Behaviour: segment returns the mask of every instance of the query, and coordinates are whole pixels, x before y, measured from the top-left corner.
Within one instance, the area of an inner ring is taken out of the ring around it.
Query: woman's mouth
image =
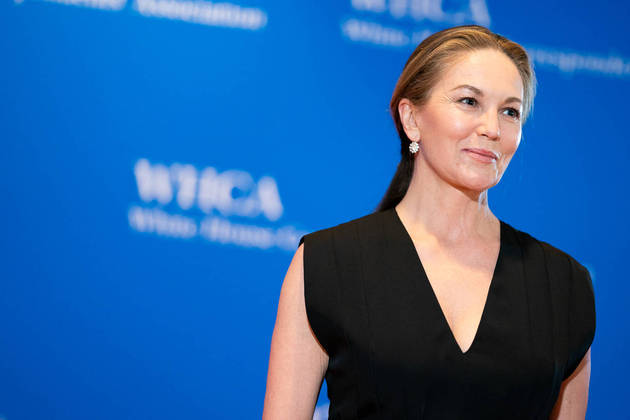
[[[463,150],[468,152],[471,157],[476,160],[485,163],[490,163],[495,162],[498,158],[498,153],[486,149],[474,148],[467,148]]]

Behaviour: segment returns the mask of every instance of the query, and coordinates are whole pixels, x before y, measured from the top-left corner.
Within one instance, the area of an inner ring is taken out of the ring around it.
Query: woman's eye
[[[517,110],[513,108],[507,108],[506,111],[510,111],[511,113],[508,115],[514,118],[519,119],[520,117],[520,112]]]
[[[473,105],[476,104],[476,98],[466,97],[461,99],[460,98],[460,102],[465,101],[471,101],[467,104],[475,106]],[[470,103],[471,102],[473,103]]]

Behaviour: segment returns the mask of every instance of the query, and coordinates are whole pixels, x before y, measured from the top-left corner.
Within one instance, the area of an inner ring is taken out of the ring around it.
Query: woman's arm
[[[564,381],[561,387],[558,399],[554,407],[550,420],[584,420],[586,415],[591,367],[590,346],[588,350],[578,366],[571,376]]]
[[[276,320],[272,338],[266,391],[263,412],[263,420],[300,419],[312,419],[319,392],[328,363],[328,356],[316,339],[309,325],[306,313],[304,293],[303,243],[298,248],[290,264],[281,289]]]

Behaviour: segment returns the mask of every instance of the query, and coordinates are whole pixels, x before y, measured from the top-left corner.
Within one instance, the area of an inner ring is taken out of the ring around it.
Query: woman
[[[302,237],[283,283],[273,335],[263,419],[311,419],[323,378],[327,378],[330,419],[584,419],[586,410],[590,372],[590,348],[595,332],[594,294],[588,271],[570,255],[498,219],[488,207],[488,189],[498,183],[519,145],[523,125],[532,107],[536,78],[523,47],[478,25],[467,25],[441,31],[425,39],[411,55],[397,83],[390,107],[401,142],[402,158],[391,184],[376,212]]]

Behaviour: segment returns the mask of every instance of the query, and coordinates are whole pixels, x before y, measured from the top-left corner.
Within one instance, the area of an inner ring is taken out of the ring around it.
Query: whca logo
[[[193,238],[199,236],[210,241],[266,249],[275,246],[288,250],[296,248],[297,241],[304,232],[299,232],[292,226],[271,227],[235,222],[227,218],[235,216],[259,221],[262,216],[267,222],[276,222],[282,217],[284,210],[280,197],[278,186],[274,178],[270,176],[262,176],[257,180],[249,173],[243,170],[231,169],[220,172],[213,167],[197,168],[190,164],[174,163],[168,166],[161,163],[151,163],[146,157],[136,161],[133,169],[139,198],[143,201],[141,205],[131,205],[128,214],[129,224],[136,231],[156,234],[162,236],[182,238]]]

